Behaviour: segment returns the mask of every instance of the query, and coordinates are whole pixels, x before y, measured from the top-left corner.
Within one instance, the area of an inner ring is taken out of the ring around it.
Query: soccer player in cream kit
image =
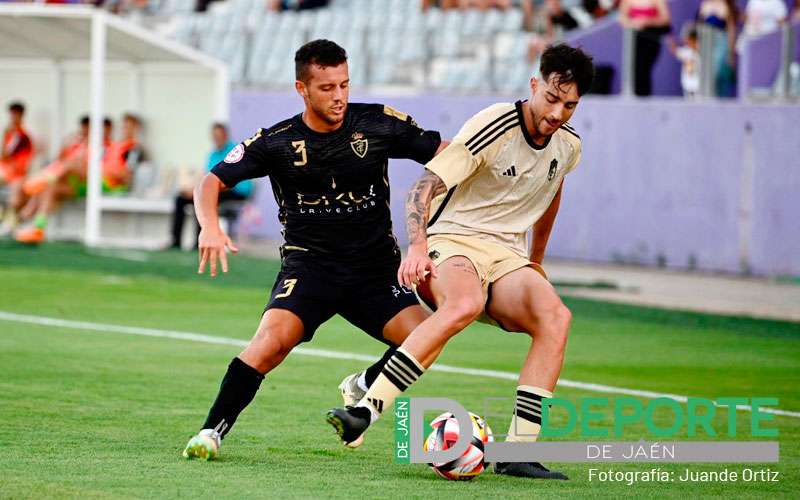
[[[526,333],[533,339],[519,377],[514,410],[507,441],[535,442],[541,427],[541,399],[551,397],[562,367],[571,315],[547,280],[541,264],[561,199],[565,175],[575,169],[581,157],[581,139],[569,122],[582,95],[590,89],[594,75],[593,60],[582,51],[564,44],[549,47],[541,56],[540,77],[531,78],[529,100],[490,106],[469,119],[448,147],[426,164],[426,171],[410,191],[407,200],[408,254],[398,270],[398,279],[404,286],[416,286],[419,294],[436,312],[416,327],[383,367],[382,371],[356,406],[330,410],[327,417],[345,443],[360,438],[367,427],[431,366],[446,342],[477,318],[509,331]],[[495,464],[495,472],[528,478],[567,479],[564,475],[533,462]],[[529,246],[526,234],[532,228],[533,239]]]

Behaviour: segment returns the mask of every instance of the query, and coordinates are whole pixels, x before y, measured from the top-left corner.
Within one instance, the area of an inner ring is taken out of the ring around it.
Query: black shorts
[[[383,338],[383,329],[390,320],[405,308],[419,304],[413,291],[398,284],[395,267],[388,267],[384,270],[346,274],[339,271],[335,272],[308,263],[284,261],[278,274],[265,311],[271,309],[283,309],[291,311],[300,318],[304,326],[303,343],[311,340],[318,327],[337,313],[353,325],[386,344],[391,344]]]

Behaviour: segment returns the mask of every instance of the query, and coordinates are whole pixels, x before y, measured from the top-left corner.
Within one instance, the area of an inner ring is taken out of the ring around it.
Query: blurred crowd
[[[735,0],[701,0],[695,20],[679,28],[678,41],[671,33],[673,29],[668,1],[664,0],[621,0],[619,4],[619,19],[621,24],[635,32],[634,91],[637,96],[649,96],[652,92],[652,71],[661,50],[661,45],[665,38],[673,55],[682,62],[681,82],[685,96],[692,97],[699,93],[701,60],[700,49],[700,32],[705,28],[708,41],[711,45],[711,60],[706,62],[712,66],[714,96],[722,97],[734,97],[736,90],[736,77],[737,57],[746,41],[777,31],[791,18],[800,19],[800,0],[795,0],[791,13],[785,0],[747,0],[744,10],[740,10]]]
[[[479,11],[516,9],[522,12],[521,33],[527,33],[527,64],[535,66],[539,56],[547,46],[566,37],[568,32],[587,27],[613,13],[624,28],[632,30],[634,51],[633,64],[633,92],[640,97],[653,94],[653,69],[666,46],[681,65],[681,82],[685,95],[692,97],[700,92],[701,65],[706,64],[713,66],[713,94],[720,97],[733,97],[736,92],[737,59],[747,41],[778,30],[788,21],[800,19],[800,0],[700,0],[695,19],[678,27],[673,23],[669,0],[416,0],[423,12],[452,9]],[[39,3],[89,3],[120,14],[155,13],[171,0],[46,0]],[[275,12],[316,9],[332,5],[351,6],[350,0],[257,0],[263,3],[265,10]],[[234,5],[234,0],[196,0],[196,11],[206,11],[212,1]],[[702,43],[709,43],[710,50],[700,51]],[[701,52],[710,60],[701,62]],[[606,68],[610,73],[618,69]]]

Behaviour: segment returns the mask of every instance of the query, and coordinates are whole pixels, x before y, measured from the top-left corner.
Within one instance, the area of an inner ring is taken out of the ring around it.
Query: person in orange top
[[[12,102],[8,107],[10,122],[3,135],[2,150],[0,150],[0,185],[7,185],[9,189],[8,205],[0,232],[1,234],[10,232],[16,224],[18,219],[18,214],[23,202],[22,185],[34,152],[32,141],[23,126],[25,107],[21,102]]]
[[[114,142],[106,148],[102,163],[103,187],[105,191],[126,191],[133,173],[131,167],[144,160],[144,152],[139,142],[138,137],[141,126],[141,121],[136,115],[126,114],[123,118],[123,136],[121,140]]]
[[[59,201],[86,195],[86,183],[88,163],[88,146],[82,148],[77,146],[72,150],[73,156],[55,162],[46,168],[42,177],[25,185],[26,192],[36,192],[35,217],[32,225],[16,232],[16,240],[22,243],[36,244],[44,241],[49,217],[57,208]],[[104,192],[123,192],[127,190],[132,174],[131,168],[144,159],[144,154],[138,139],[141,122],[139,118],[130,113],[123,116],[123,135],[120,141],[110,141],[110,127],[105,130],[107,134],[104,138],[104,150],[102,164],[102,187]]]
[[[90,118],[85,115],[81,118],[78,132],[64,145],[57,159],[45,167],[38,173],[27,180],[23,186],[24,193],[30,197],[35,197],[46,190],[50,185],[55,184],[69,177],[70,184],[85,184],[89,155],[89,130]],[[108,148],[111,143],[111,135],[113,128],[113,122],[108,118],[104,118],[104,125],[103,148]]]

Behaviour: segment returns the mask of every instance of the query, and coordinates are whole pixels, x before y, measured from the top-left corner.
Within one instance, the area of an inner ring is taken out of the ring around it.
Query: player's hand
[[[406,258],[402,261],[398,271],[398,282],[403,286],[410,288],[427,279],[427,273],[430,272],[430,277],[435,278],[438,276],[436,267],[428,255],[426,242],[414,244],[409,246]]]
[[[203,274],[205,270],[206,264],[209,264],[211,277],[217,276],[218,260],[221,265],[222,272],[228,273],[228,266],[226,248],[235,253],[238,252],[238,247],[235,246],[230,238],[220,228],[212,229],[203,228],[200,233],[198,240],[199,254],[199,261],[198,274]]]

